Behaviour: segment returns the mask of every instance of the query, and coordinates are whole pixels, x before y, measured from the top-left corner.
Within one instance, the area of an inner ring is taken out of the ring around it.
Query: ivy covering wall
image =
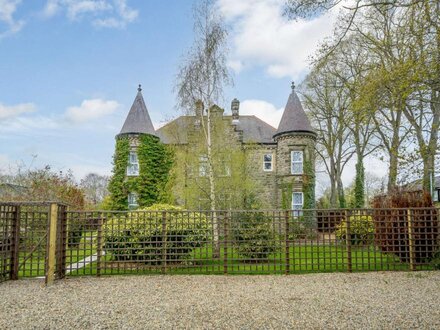
[[[109,184],[109,189],[112,209],[119,210],[128,210],[128,197],[129,193],[136,193],[139,207],[147,207],[157,203],[168,203],[172,200],[170,185],[170,172],[173,162],[173,155],[170,149],[160,142],[159,138],[146,134],[138,134],[139,143],[136,150],[139,163],[139,176],[126,176],[126,172],[129,161],[130,147],[130,141],[128,136],[117,136],[115,152],[113,159],[113,174]]]
[[[303,187],[303,199],[304,197],[303,205],[304,209],[313,209],[316,207],[315,200],[315,173],[314,169],[310,160],[305,160],[304,163]]]

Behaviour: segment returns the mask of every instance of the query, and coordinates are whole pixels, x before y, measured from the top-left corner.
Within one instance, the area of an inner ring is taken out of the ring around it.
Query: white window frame
[[[200,155],[199,160],[199,177],[207,177],[209,169],[208,168],[208,156],[203,154],[204,155]]]
[[[138,194],[134,192],[130,192],[128,196],[128,204],[129,208],[135,208],[139,206],[138,201]]]
[[[293,192],[292,193],[292,202],[291,204],[292,210],[297,211],[299,211],[300,214],[302,214],[302,212],[304,204],[304,196],[303,192],[295,191]],[[294,203],[295,201],[294,195],[299,194],[301,195],[301,204]]]
[[[129,158],[127,168],[127,176],[139,176],[139,164],[138,157],[136,151],[130,151],[129,156]]]
[[[304,170],[304,152],[300,150],[295,150],[291,151],[291,174],[296,175],[302,175]],[[301,171],[299,172],[295,172],[294,169],[294,164],[300,164],[301,166]],[[295,160],[294,162],[294,154],[296,153],[301,155],[301,160]]]
[[[263,171],[266,172],[272,172],[273,170],[273,153],[267,153],[263,155]],[[271,156],[271,160],[270,161],[266,161],[265,158],[267,156],[269,155]],[[266,169],[266,164],[270,164],[270,169]]]
[[[224,154],[223,156],[222,154],[221,165],[220,170],[219,177],[230,177],[231,175],[231,155],[229,154]]]
[[[433,202],[439,202],[440,200],[439,201],[440,195],[440,191],[439,189],[435,189],[434,191]]]

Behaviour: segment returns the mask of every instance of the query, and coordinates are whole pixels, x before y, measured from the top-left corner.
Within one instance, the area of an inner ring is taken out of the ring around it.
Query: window
[[[302,210],[303,208],[303,193],[301,192],[293,192],[292,195],[292,210],[297,211]],[[299,213],[302,214],[302,212]]]
[[[132,209],[138,207],[138,203],[137,201],[138,197],[137,193],[133,193],[133,192],[128,195],[128,205],[130,209]]]
[[[131,151],[129,155],[129,160],[127,168],[127,176],[138,176],[139,174],[139,164],[137,154],[135,151]]]
[[[440,200],[440,190],[434,190],[433,197],[433,201],[435,202],[439,202]]]
[[[231,155],[229,154],[221,154],[219,173],[219,176],[222,177],[230,177],[231,175]]]
[[[208,159],[207,155],[201,155],[199,159],[199,176],[202,177],[206,177],[208,174]]]
[[[264,154],[263,157],[263,170],[266,171],[272,171],[273,169],[273,155],[271,154]]]
[[[292,151],[291,154],[291,174],[303,174],[303,152],[301,151]]]

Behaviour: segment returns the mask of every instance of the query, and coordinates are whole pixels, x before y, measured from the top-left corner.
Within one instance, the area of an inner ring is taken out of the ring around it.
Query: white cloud
[[[11,118],[17,117],[22,114],[27,113],[31,113],[36,111],[36,106],[32,103],[24,103],[11,106],[7,106],[0,103],[0,121],[3,120]]]
[[[44,16],[48,17],[52,17],[60,12],[64,11],[69,20],[78,20],[84,17],[90,17],[93,25],[98,27],[115,28],[124,28],[129,23],[133,22],[138,16],[138,11],[131,8],[127,5],[127,0],[47,0],[45,8],[43,12]]]
[[[80,106],[76,106],[70,107],[66,110],[65,115],[68,121],[75,123],[83,123],[91,120],[95,120],[102,117],[109,115],[115,112],[120,106],[118,102],[112,100],[106,101],[108,100],[96,99],[92,99],[90,100],[84,100]]]
[[[2,38],[18,32],[22,29],[25,23],[24,20],[17,20],[14,18],[14,14],[21,2],[21,0],[0,0],[0,23],[6,26],[6,29],[3,31],[0,30],[0,39]]]
[[[240,115],[254,115],[273,126],[273,127],[277,128],[281,119],[284,109],[284,108],[277,109],[274,105],[268,102],[260,100],[245,100],[240,103]]]
[[[218,5],[226,20],[230,22],[232,27],[232,55],[229,64],[232,69],[238,71],[255,66],[263,66],[269,75],[279,78],[288,77],[296,79],[307,70],[307,59],[325,37],[331,35],[336,16],[337,9],[328,14],[309,20],[288,21],[282,14],[285,1],[273,0],[218,0]]]

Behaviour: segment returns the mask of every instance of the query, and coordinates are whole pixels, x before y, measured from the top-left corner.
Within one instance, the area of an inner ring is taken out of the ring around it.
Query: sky
[[[0,0],[0,172],[7,173],[19,166],[38,167],[49,165],[55,170],[66,171],[70,169],[78,180],[88,173],[111,174],[115,137],[121,128],[136,94],[138,85],[142,83],[143,95],[155,128],[180,115],[176,108],[175,79],[182,58],[193,42],[192,11],[193,0]],[[231,99],[235,97],[241,101],[240,113],[255,115],[277,127],[289,94],[292,80],[299,84],[310,69],[308,60],[322,40],[330,36],[338,13],[334,12],[307,20],[289,21],[282,15],[284,0],[217,0],[216,4],[230,30],[228,42],[228,65],[235,84],[226,90],[222,106],[229,113]],[[373,161],[366,167],[382,175],[383,168]],[[344,181],[349,182],[354,174],[352,163],[344,176]]]

